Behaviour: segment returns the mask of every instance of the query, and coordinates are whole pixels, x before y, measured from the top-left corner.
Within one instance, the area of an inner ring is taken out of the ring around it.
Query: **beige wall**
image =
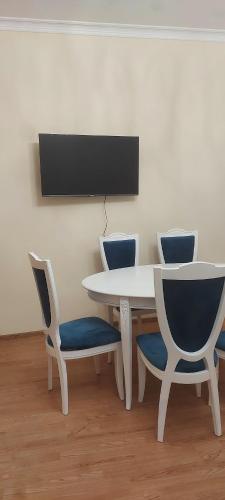
[[[225,209],[225,44],[152,40],[81,37],[62,35],[0,32],[0,108],[1,228],[0,333],[11,333],[41,329],[41,315],[26,251],[31,250],[52,260],[61,303],[62,320],[103,311],[102,307],[90,301],[81,287],[82,278],[99,270],[98,239],[104,228],[103,198],[89,199],[43,199],[40,194],[38,151],[38,132],[140,135],[140,195],[135,198],[111,198],[108,205],[109,231],[139,232],[141,239],[141,264],[155,261],[155,233],[175,226],[199,230],[199,256],[205,260],[225,261],[225,232],[223,228]]]

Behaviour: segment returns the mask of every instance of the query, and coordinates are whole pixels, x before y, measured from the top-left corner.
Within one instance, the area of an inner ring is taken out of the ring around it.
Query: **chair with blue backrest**
[[[224,318],[225,312],[225,266],[197,262],[186,264],[172,268],[159,267],[154,269],[154,276],[157,314],[160,328],[160,332],[137,336],[138,352],[139,392],[139,401],[143,401],[145,386],[146,368],[162,381],[159,405],[158,422],[158,440],[163,442],[166,413],[171,383],[188,384],[195,384],[208,381],[211,398],[211,404],[215,434],[219,436],[222,432],[221,429],[220,410],[216,369],[218,358],[215,347]]]
[[[132,267],[139,264],[139,235],[137,234],[113,233],[108,236],[103,236],[99,237],[100,249],[101,257],[104,270],[111,270],[115,269],[128,267]]]
[[[192,262],[197,260],[198,248],[198,231],[188,231],[181,229],[173,229],[163,233],[157,232],[157,239],[159,258],[161,264],[182,263]]]
[[[101,260],[102,258],[102,264],[105,271],[122,268],[135,266],[139,264],[139,235],[137,234],[113,233],[108,236],[104,236],[99,237]],[[132,318],[137,318],[139,331],[141,327],[141,319],[143,315],[149,316],[148,311],[142,310],[132,309]],[[113,323],[113,316],[114,314],[119,322],[119,308],[114,308],[109,305],[109,318],[112,325]]]
[[[185,263],[195,261],[197,260],[198,248],[198,231],[189,231],[182,229],[175,228],[163,233],[158,232],[157,235],[158,252],[161,265],[162,264]],[[197,383],[196,388],[196,393],[197,397],[201,397],[201,385]]]
[[[96,372],[99,373],[98,359],[98,355],[103,353],[114,352],[115,356],[115,374],[118,392],[121,399],[124,399],[122,354],[120,333],[114,327],[98,317],[86,317],[70,321],[60,324],[59,319],[59,310],[57,294],[51,263],[49,260],[41,259],[33,253],[29,253],[30,260],[37,288],[43,315],[45,340],[46,349],[48,356],[48,389],[52,390],[52,358],[56,359],[58,366],[61,387],[62,407],[62,411],[64,415],[68,415],[68,390],[66,361],[69,360],[93,356],[96,363]]]

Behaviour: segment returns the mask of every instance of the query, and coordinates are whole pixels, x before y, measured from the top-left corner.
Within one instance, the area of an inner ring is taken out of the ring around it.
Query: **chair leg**
[[[60,383],[61,389],[62,409],[62,413],[65,415],[69,414],[68,413],[68,390],[67,371],[66,364],[64,360],[62,359],[57,359],[58,367],[59,371]]]
[[[100,365],[100,357],[101,356],[98,355],[94,356],[94,359],[95,371],[98,376],[101,372]]]
[[[208,382],[208,393],[209,391],[208,398],[208,405],[211,406],[211,390],[209,380]],[[217,385],[219,381],[219,360],[218,358],[217,367],[216,365],[216,369]]]
[[[108,320],[111,326],[112,325],[113,327],[113,306],[108,306]]]
[[[145,389],[146,377],[146,367],[138,351],[137,355],[138,363],[138,401],[141,402],[143,401]]]
[[[215,368],[214,367],[209,370],[210,372],[210,377],[209,384],[211,399],[211,406],[212,414],[213,418],[214,432],[217,436],[221,436],[222,432],[221,426],[220,405],[219,401],[218,384],[217,376]]]
[[[53,365],[52,360],[53,362],[52,355],[51,357],[48,353],[48,389],[49,391],[52,390],[53,386],[52,381],[52,363]]]
[[[211,390],[210,383],[208,380],[208,406],[212,407],[211,406]]]
[[[165,372],[164,378],[162,381],[160,396],[159,406],[158,421],[158,433],[157,437],[158,441],[163,442],[164,438],[164,432],[166,415],[170,390],[171,384],[171,380]]]
[[[142,319],[140,315],[139,316],[138,314],[137,319],[138,333],[141,333],[142,329]]]
[[[109,322],[113,327],[113,308],[112,306],[108,306],[108,318]],[[112,352],[108,352],[108,357],[107,362],[109,365],[112,361]]]
[[[195,384],[196,391],[196,395],[199,399],[201,396],[201,383],[197,383],[198,384]]]
[[[120,399],[123,400],[124,400],[124,391],[123,372],[123,368],[122,349],[120,345],[114,353],[115,374],[116,382],[119,395]]]

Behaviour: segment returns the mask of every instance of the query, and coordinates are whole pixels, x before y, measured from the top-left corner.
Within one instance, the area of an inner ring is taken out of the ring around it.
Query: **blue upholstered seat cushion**
[[[216,344],[216,348],[221,349],[221,350],[225,351],[225,331],[222,331],[219,336]]]
[[[97,317],[87,317],[74,320],[61,324],[59,327],[61,342],[61,350],[63,351],[88,349],[92,348],[117,342],[121,340],[120,332],[102,319]],[[48,341],[49,345],[53,346],[50,336],[48,336]]]
[[[160,370],[164,371],[166,367],[168,357],[167,354],[167,350],[161,334],[162,333],[156,333],[144,334],[138,335],[136,339],[139,347],[145,356],[150,362],[153,365]],[[183,372],[187,373],[196,372],[200,371],[205,370],[205,365],[203,360],[195,362],[190,362],[185,360],[181,360],[178,362],[175,372]],[[215,365],[216,365],[218,357],[215,352],[214,357]]]

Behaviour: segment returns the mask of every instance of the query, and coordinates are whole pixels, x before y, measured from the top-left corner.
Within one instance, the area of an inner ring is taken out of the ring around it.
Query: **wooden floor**
[[[220,379],[221,408],[224,436],[218,438],[213,434],[210,410],[207,404],[207,390],[204,386],[202,399],[196,399],[194,387],[173,385],[171,393],[165,436],[166,440],[164,444],[156,442],[156,422],[160,383],[149,374],[146,395],[143,405],[137,402],[137,379],[136,366],[134,372],[134,400],[132,412],[126,411],[116,392],[112,365],[107,365],[106,358],[102,357],[102,372],[100,376],[95,375],[93,361],[89,359],[68,363],[70,408],[68,417],[61,415],[59,383],[56,367],[54,367],[54,391],[47,392],[47,361],[42,335],[0,339],[0,499],[5,500],[59,500],[63,499],[90,500],[160,500],[221,500],[225,500],[225,364],[221,362]]]

